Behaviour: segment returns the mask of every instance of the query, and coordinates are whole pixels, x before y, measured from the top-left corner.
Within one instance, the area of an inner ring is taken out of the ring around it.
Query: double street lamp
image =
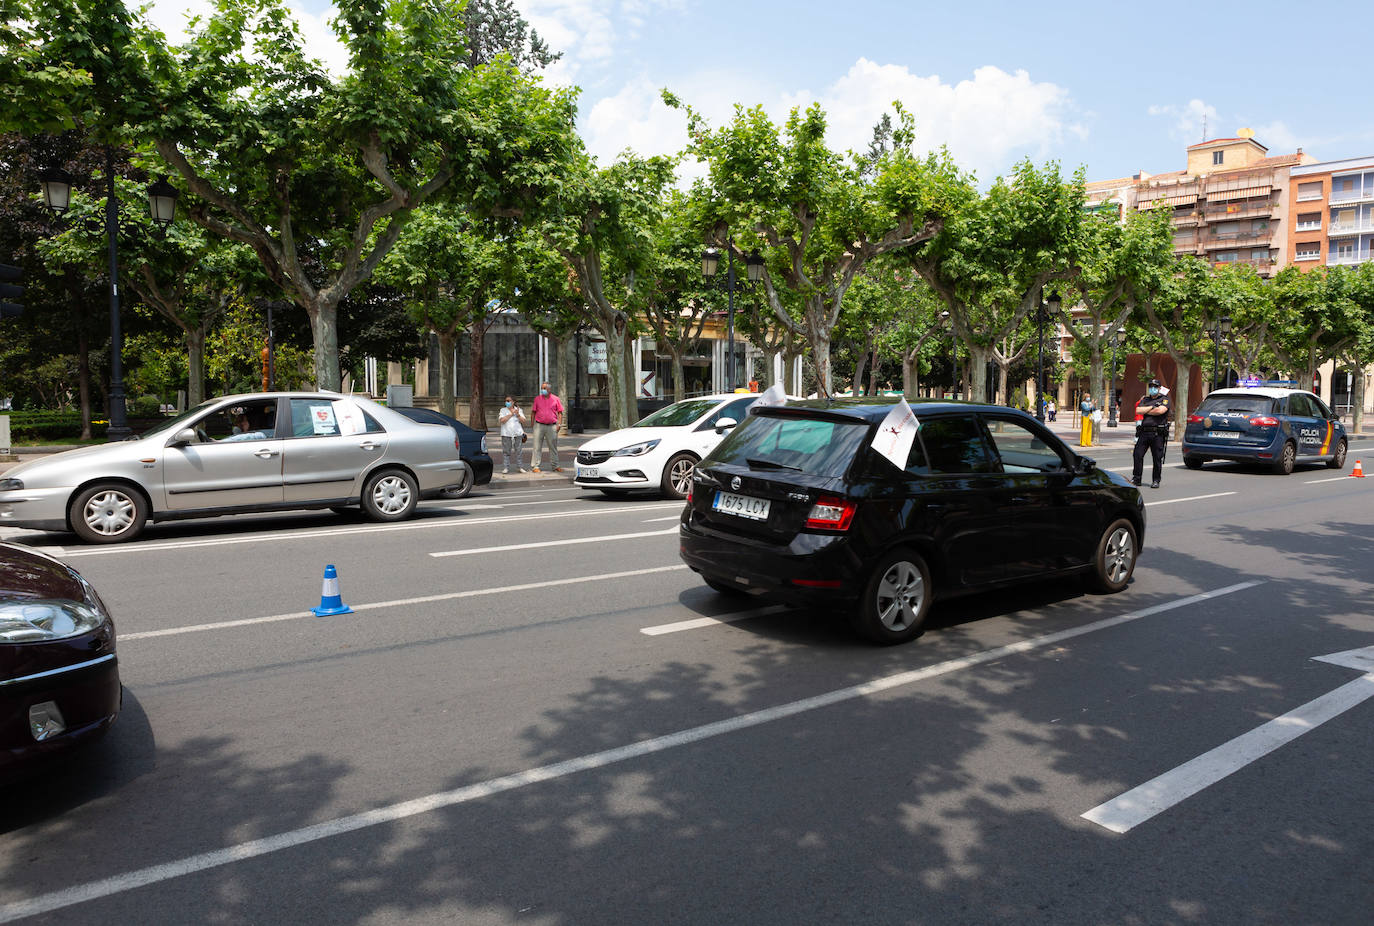
[[[1221,340],[1231,332],[1231,316],[1220,316],[1217,321],[1214,342],[1214,356],[1213,389],[1221,388],[1219,384],[1220,370],[1219,364]]]
[[[732,392],[737,388],[734,337],[735,295],[736,281],[733,245],[727,242],[726,250],[727,256],[728,326],[727,338],[728,362],[727,360],[728,391]],[[748,283],[755,283],[761,279],[765,261],[756,249],[745,258]],[[719,261],[719,253],[715,247],[708,247],[702,255],[702,274],[707,277],[714,277],[717,273]]]
[[[1113,428],[1118,427],[1118,403],[1115,382],[1117,359],[1117,351],[1121,335],[1124,334],[1124,329],[1118,328],[1113,331],[1111,340],[1112,348],[1112,358],[1110,383],[1109,414],[1107,426]]]
[[[89,219],[82,222],[82,227],[92,232],[100,232],[102,224],[108,238],[111,347],[108,439],[123,440],[132,434],[128,425],[122,375],[122,345],[118,283],[118,262],[117,243],[120,230],[119,205],[116,193],[113,149],[107,146],[105,152],[105,166],[107,185],[106,204],[104,221]],[[40,182],[45,204],[49,210],[59,217],[64,215],[70,207],[72,177],[59,167],[42,171]],[[160,230],[165,230],[173,220],[178,192],[164,177],[148,187],[149,206],[152,219]],[[122,229],[127,233],[137,233],[138,225],[129,224]]]
[[[1036,317],[1038,332],[1038,352],[1035,409],[1035,418],[1043,424],[1045,420],[1045,413],[1043,397],[1045,386],[1044,353],[1045,327],[1051,314],[1057,315],[1061,306],[1061,297],[1054,290],[1046,294],[1042,288],[1040,304],[1037,308]]]
[[[951,333],[951,396],[958,399],[957,346],[957,333],[950,312],[946,310],[939,313],[942,323],[949,321]]]

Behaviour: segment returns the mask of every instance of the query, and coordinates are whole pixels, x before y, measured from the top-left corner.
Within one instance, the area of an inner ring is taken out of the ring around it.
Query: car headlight
[[[660,439],[655,439],[631,445],[616,451],[614,456],[637,456],[645,454],[651,451],[660,443]]]
[[[17,478],[0,478],[0,491],[13,490],[21,490],[25,487],[22,480]]]
[[[0,600],[0,641],[9,643],[53,641],[80,635],[98,628],[108,621],[105,613],[98,608],[86,603],[67,600]]]

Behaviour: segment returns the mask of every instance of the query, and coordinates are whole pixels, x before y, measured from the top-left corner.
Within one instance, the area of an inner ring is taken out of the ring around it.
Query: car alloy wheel
[[[696,461],[692,455],[687,453],[680,453],[671,458],[666,464],[664,474],[662,487],[665,495],[680,499],[686,498],[690,487]]]
[[[912,550],[896,550],[883,557],[871,574],[854,619],[856,629],[873,641],[883,644],[905,643],[921,634],[931,602],[931,587],[929,570],[921,557]]]
[[[1114,593],[1122,590],[1129,584],[1138,555],[1138,548],[1135,529],[1129,521],[1123,518],[1112,522],[1103,533],[1095,553],[1092,583],[1095,590],[1105,593]]]
[[[363,493],[363,509],[370,519],[380,521],[394,521],[404,519],[412,513],[417,503],[418,489],[413,479],[407,473],[392,470],[373,476],[368,482]]]
[[[72,529],[85,541],[99,543],[113,543],[131,539],[141,532],[148,516],[141,494],[124,486],[113,484],[100,484],[85,490],[73,500],[69,513]]]
[[[1327,461],[1326,465],[1330,468],[1338,470],[1343,469],[1348,450],[1348,444],[1343,438],[1339,443],[1331,460]]]
[[[1292,473],[1294,468],[1296,457],[1296,450],[1295,445],[1291,442],[1286,442],[1279,458],[1274,464],[1274,472],[1283,475],[1288,475]]]

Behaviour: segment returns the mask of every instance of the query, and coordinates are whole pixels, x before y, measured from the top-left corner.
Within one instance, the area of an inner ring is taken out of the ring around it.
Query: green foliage
[[[10,419],[11,438],[18,443],[31,443],[45,439],[67,438],[80,434],[82,425],[81,413],[76,409],[56,410],[41,409],[12,411],[6,412]],[[104,421],[92,422],[92,436],[103,437],[108,423]]]

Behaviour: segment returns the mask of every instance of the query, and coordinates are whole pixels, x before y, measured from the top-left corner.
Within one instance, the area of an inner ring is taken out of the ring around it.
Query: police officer
[[[1137,437],[1133,453],[1133,468],[1132,483],[1137,486],[1141,485],[1144,458],[1147,448],[1152,455],[1152,488],[1159,488],[1161,479],[1163,458],[1168,437],[1170,406],[1169,398],[1163,393],[1158,379],[1150,379],[1147,388],[1147,396],[1137,404]]]

